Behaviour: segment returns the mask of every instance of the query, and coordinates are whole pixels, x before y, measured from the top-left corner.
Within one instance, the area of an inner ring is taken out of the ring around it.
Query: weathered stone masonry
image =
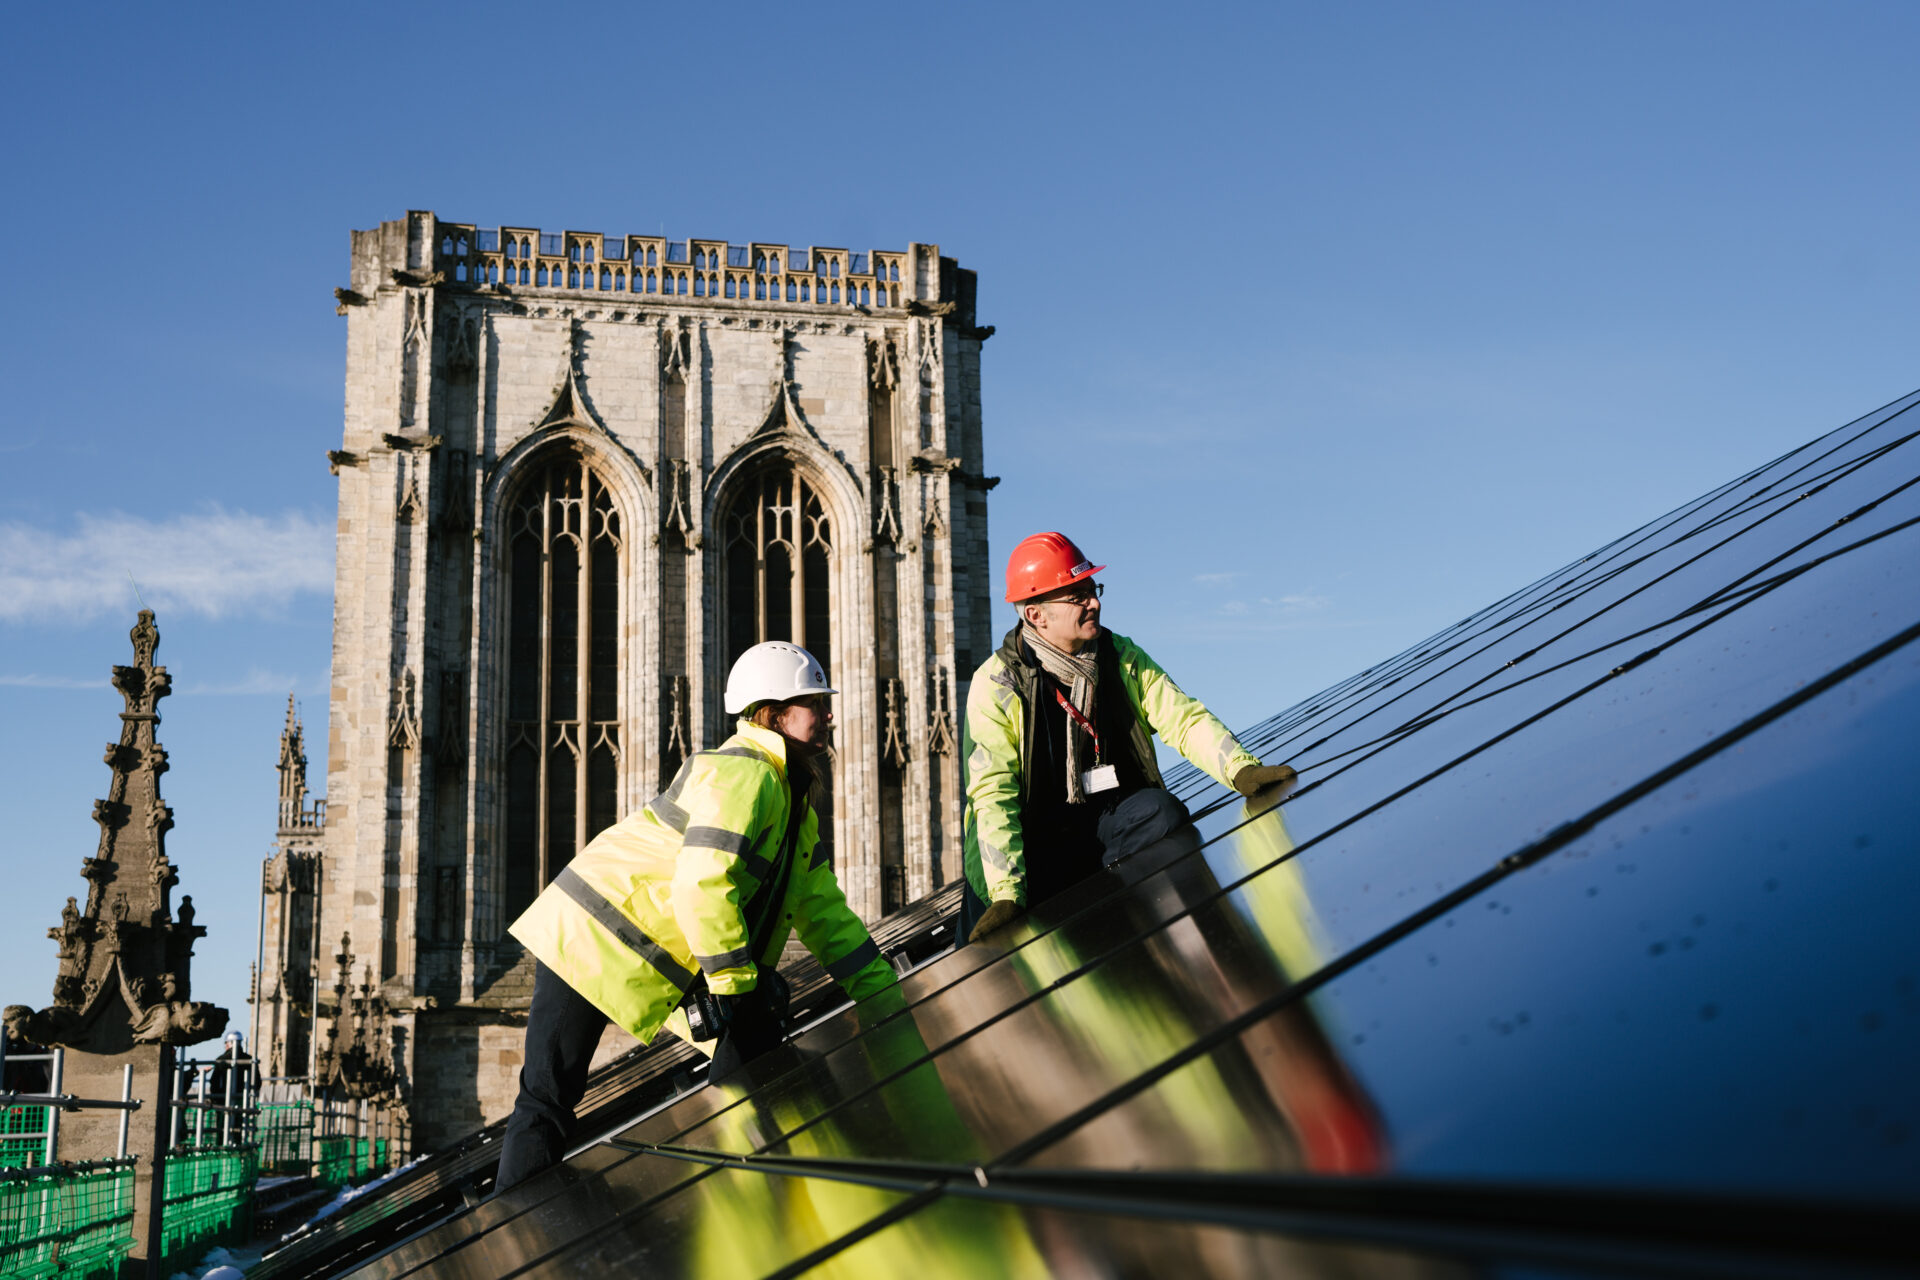
[[[299,957],[267,947],[262,987],[296,962],[325,1022],[329,973],[306,982],[306,954],[347,934],[356,963],[370,962],[394,1016],[392,1046],[418,1142],[428,1147],[505,1113],[511,1102],[531,973],[504,929],[523,902],[594,832],[660,790],[687,751],[714,744],[731,729],[719,699],[733,654],[755,639],[797,639],[823,656],[839,689],[831,802],[835,865],[854,909],[870,920],[960,875],[958,717],[969,673],[990,648],[980,374],[973,277],[929,244],[873,252],[471,226],[417,212],[353,236],[351,283],[336,294],[347,325],[345,436],[330,460],[340,489],[327,794],[315,933]]]

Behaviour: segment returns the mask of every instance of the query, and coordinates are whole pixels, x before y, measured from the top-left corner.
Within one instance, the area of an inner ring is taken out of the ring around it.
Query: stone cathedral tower
[[[310,955],[340,938],[351,982],[369,965],[384,1004],[403,1101],[426,1147],[506,1113],[512,1097],[531,973],[505,926],[590,837],[658,792],[687,754],[727,735],[720,695],[731,659],[759,639],[793,639],[823,658],[838,688],[830,819],[834,863],[853,908],[871,920],[960,876],[958,720],[966,678],[991,647],[982,431],[974,277],[930,245],[870,251],[468,226],[416,212],[353,236],[350,287],[336,291],[348,327],[344,442],[329,457],[340,485],[324,851],[314,877],[269,879],[275,920],[315,920],[299,957],[267,940],[262,986],[298,966],[319,1010],[303,1050],[327,1035],[329,982],[346,985]]]

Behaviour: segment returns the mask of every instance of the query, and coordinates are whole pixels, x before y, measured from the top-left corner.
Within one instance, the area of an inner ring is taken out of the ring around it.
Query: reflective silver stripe
[[[748,836],[721,828],[701,826],[688,828],[683,839],[683,848],[711,848],[738,856],[759,880],[765,881],[773,870],[773,863],[757,851],[765,841],[767,832],[763,831],[749,843]]]
[[[688,815],[666,793],[654,798],[647,806],[664,824],[679,832],[685,832],[689,820]]]
[[[694,763],[702,756],[719,755],[765,760],[758,752],[745,748],[721,748],[697,753],[680,766],[672,783],[666,791],[649,802],[647,806],[662,822],[678,832],[685,833],[689,822],[688,814],[677,802],[690,779]]]
[[[683,841],[683,848],[711,848],[738,856],[746,851],[749,841],[746,835],[721,828],[708,826],[698,826],[686,828]]]
[[[861,971],[879,957],[879,951],[876,943],[870,937],[846,956],[825,966],[829,975],[837,981],[844,981]]]
[[[662,947],[648,936],[598,891],[569,867],[561,870],[553,883],[597,922],[664,976],[680,991],[686,991],[694,976],[686,970]]]
[[[752,963],[752,950],[749,945],[714,956],[696,955],[695,958],[703,971],[710,975],[722,970],[744,967]]]
[[[983,862],[1002,872],[1011,873],[1013,868],[1010,858],[1003,852],[982,838],[976,841]]]

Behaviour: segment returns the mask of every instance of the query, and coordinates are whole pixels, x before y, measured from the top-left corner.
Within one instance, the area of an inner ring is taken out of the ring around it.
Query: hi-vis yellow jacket
[[[766,937],[750,938],[743,912],[760,885],[775,875],[788,825],[790,799],[784,738],[743,719],[723,746],[690,757],[666,793],[590,841],[509,929],[546,966],[642,1043],[647,1043],[672,1016],[698,971],[715,994],[742,994],[755,988],[759,965],[775,966],[793,930],[852,998],[861,999],[894,984],[895,974],[849,906],[818,844],[818,819],[809,804],[803,811],[785,898]],[[677,1033],[685,1027],[682,1016],[670,1024]]]
[[[962,746],[967,804],[964,823],[964,868],[974,890],[983,901],[1006,900],[1026,904],[1026,850],[1021,817],[1028,788],[1034,718],[1030,711],[1038,670],[1021,657],[1020,628],[1017,624],[997,651],[975,673],[968,691]],[[1132,641],[1102,628],[1102,681],[1115,666],[1133,709],[1162,740],[1224,786],[1242,769],[1260,763],[1203,704],[1186,694],[1149,655]],[[1157,786],[1160,775],[1151,757],[1139,762],[1146,777]],[[1116,734],[1117,741],[1127,742],[1130,735]]]

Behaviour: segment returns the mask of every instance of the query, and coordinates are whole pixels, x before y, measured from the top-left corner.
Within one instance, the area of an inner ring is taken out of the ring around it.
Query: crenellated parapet
[[[190,963],[194,942],[207,932],[197,924],[190,894],[174,909],[170,895],[180,876],[165,851],[165,834],[173,826],[172,812],[161,797],[160,776],[167,770],[167,754],[156,739],[158,701],[170,693],[170,676],[153,662],[160,637],[151,610],[142,610],[131,633],[136,662],[113,668],[113,683],[125,701],[119,741],[106,747],[104,759],[112,771],[108,797],[95,802],[93,816],[100,829],[99,848],[80,867],[88,886],[85,910],[71,897],[49,936],[59,946],[53,1005],[37,1012],[26,1006],[9,1006],[4,1017],[13,1034],[33,1042],[64,1045],[99,1053],[117,1053],[134,1043],[188,1045],[219,1035],[227,1024],[227,1010],[190,999]]]
[[[596,232],[547,233],[531,228],[437,222],[433,274],[445,283],[512,290],[524,289],[806,305],[842,309],[897,309],[903,306],[902,282],[909,260],[905,250],[863,250],[757,242],[738,244],[712,239],[669,239],[663,236],[611,236]],[[419,278],[395,283],[425,283]]]

